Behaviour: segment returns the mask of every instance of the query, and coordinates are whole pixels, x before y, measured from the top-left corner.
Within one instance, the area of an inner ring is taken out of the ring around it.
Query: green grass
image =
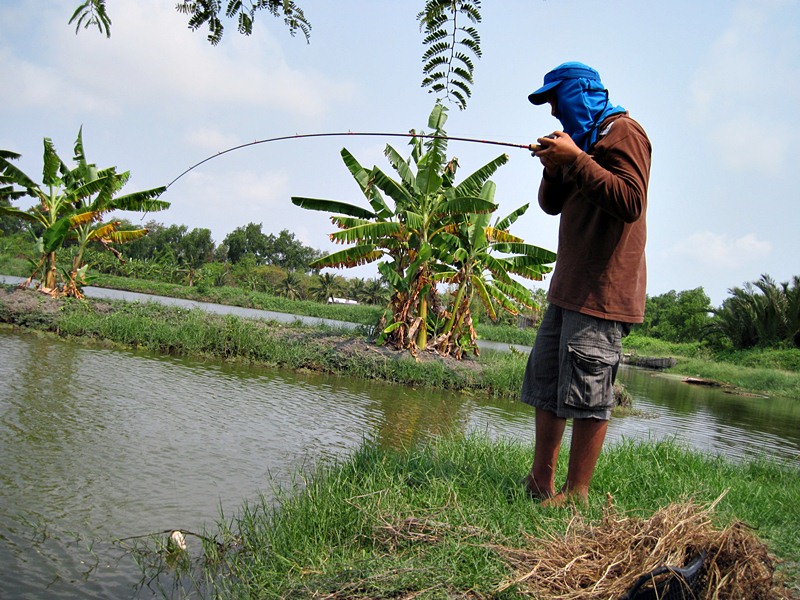
[[[0,273],[11,276],[22,277],[27,277],[30,275],[31,267],[28,260],[15,257],[5,256],[0,255]]]
[[[670,356],[678,358],[678,364],[670,371],[682,375],[713,379],[748,392],[794,398],[800,398],[800,349],[760,349],[714,353],[702,342],[674,343],[633,334],[623,340],[624,350],[646,356]],[[327,305],[311,301],[296,301],[230,287],[200,289],[119,277],[101,276],[98,283],[105,286],[139,292],[308,316],[353,322],[364,325],[366,331],[371,332],[383,312],[380,307],[359,305]],[[536,330],[504,325],[477,324],[476,329],[480,339],[504,343],[533,346]],[[510,385],[521,383],[521,372],[515,359],[511,364],[493,356],[491,368],[500,371],[486,376],[494,381],[486,385],[501,390],[497,395],[509,397],[515,393],[507,391]],[[454,383],[448,383],[445,387],[454,388]],[[434,381],[443,381],[440,376]]]
[[[498,546],[522,547],[528,535],[543,537],[562,533],[572,517],[571,509],[543,509],[524,494],[518,482],[529,467],[533,449],[529,445],[507,440],[492,441],[480,436],[457,437],[436,440],[407,450],[383,450],[368,442],[343,462],[322,465],[312,473],[298,475],[295,485],[277,491],[277,502],[264,499],[246,503],[233,518],[221,519],[211,537],[220,544],[207,544],[207,577],[222,597],[305,598],[337,594],[341,597],[389,598],[417,594],[422,598],[487,597],[512,574],[497,550]],[[625,443],[605,449],[599,461],[588,508],[583,512],[590,521],[601,518],[606,492],[611,493],[617,510],[645,518],[669,503],[692,500],[706,506],[725,493],[715,511],[720,527],[734,519],[746,521],[777,556],[790,564],[786,569],[794,578],[800,544],[800,473],[796,466],[780,465],[758,459],[741,465],[684,449],[670,442]],[[559,459],[559,478],[563,478],[567,457]],[[497,598],[517,597],[513,588]]]
[[[231,315],[218,315],[202,311],[152,303],[105,302],[66,300],[55,313],[27,309],[20,312],[13,312],[5,306],[0,295],[0,321],[48,331],[78,339],[98,341],[179,356],[206,357],[255,363],[298,370],[304,369],[364,379],[371,379],[424,388],[457,390],[511,398],[519,395],[526,358],[520,354],[488,352],[485,357],[461,361],[416,360],[407,352],[381,352],[372,340],[355,331],[247,319]],[[47,298],[30,291],[31,301],[42,302]],[[360,341],[362,351],[349,351]]]
[[[623,341],[624,350],[646,356],[671,356],[676,358],[677,364],[668,371],[682,375],[709,379],[734,386],[742,391],[800,399],[800,349],[755,349],[740,351],[729,351],[714,353],[700,342],[678,344],[635,335],[631,335]]]
[[[484,324],[480,323],[475,325],[476,332],[479,339],[504,343],[521,345],[526,346],[533,346],[537,330],[532,328],[522,328],[510,325],[502,325]]]
[[[373,327],[384,313],[383,307],[367,305],[330,305],[308,300],[291,300],[259,292],[255,292],[233,287],[213,287],[203,286],[189,287],[180,285],[99,274],[91,283],[96,286],[226,305],[235,306],[351,322]],[[480,339],[512,344],[532,346],[535,338],[536,330],[530,328],[524,329],[509,325],[495,325],[490,324],[476,324],[476,331]]]
[[[651,337],[641,336],[634,332],[623,339],[623,348],[627,351],[632,351],[644,356],[664,357],[669,356],[694,357],[701,356],[710,357],[710,353],[702,342],[680,343],[669,342]]]
[[[692,359],[678,359],[678,365],[669,371],[685,375],[710,379],[730,385],[742,390],[792,398],[800,398],[800,371],[786,371],[781,369],[746,367],[733,363],[722,362],[714,360]]]

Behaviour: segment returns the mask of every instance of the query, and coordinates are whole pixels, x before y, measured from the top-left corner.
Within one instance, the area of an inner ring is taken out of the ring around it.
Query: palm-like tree
[[[373,278],[365,281],[357,300],[366,304],[377,305],[384,305],[389,301],[390,295],[389,290],[379,278]]]
[[[760,279],[754,283],[748,282],[742,287],[735,287],[730,290],[731,297],[725,300],[720,308],[713,311],[715,315],[709,326],[709,331],[720,333],[731,341],[734,347],[741,349],[757,346],[772,346],[787,342],[797,344],[796,340],[800,331],[800,277],[794,276],[791,283],[785,282],[779,285],[769,275],[762,275]]]
[[[341,278],[331,273],[326,273],[315,276],[309,287],[309,291],[313,299],[319,302],[327,302],[332,298],[337,296],[343,288],[343,284]]]
[[[296,300],[303,299],[304,293],[303,293],[301,277],[295,271],[288,271],[285,278],[277,285],[276,291],[279,296],[292,300]]]
[[[489,214],[496,210],[493,185],[488,180],[509,158],[504,154],[491,161],[456,186],[455,179],[458,164],[456,159],[446,160],[447,137],[443,127],[446,120],[446,109],[437,101],[427,123],[434,131],[433,136],[417,136],[411,139],[411,158],[405,159],[392,146],[387,146],[385,153],[398,178],[394,179],[377,167],[368,172],[346,149],[342,151],[343,160],[371,206],[371,210],[339,201],[293,197],[293,203],[304,208],[334,213],[331,220],[340,230],[329,235],[332,241],[353,246],[318,259],[312,266],[323,267],[351,267],[383,259],[377,267],[393,290],[390,302],[391,322],[384,330],[385,339],[397,347],[410,349],[414,352],[427,346],[429,329],[445,314],[438,306],[437,283],[456,283],[458,270],[464,268],[473,273],[479,267],[470,263],[465,267],[456,265],[464,262],[464,246],[470,243],[469,231],[480,232],[477,237],[486,235]],[[473,259],[486,270],[495,274],[496,282],[487,293],[487,301],[498,303],[508,310],[514,310],[513,303],[503,299],[527,297],[525,288],[509,278],[506,273],[531,274],[537,267],[541,274],[549,270],[544,264],[555,259],[552,253],[524,244],[502,228],[494,228],[493,239],[504,242],[508,251],[525,253],[504,263],[491,262],[486,252],[480,253],[475,246]],[[450,332],[458,322],[463,324],[473,289],[471,284],[450,308]],[[452,345],[439,344],[447,352]],[[503,221],[510,223],[515,216]]]
[[[38,199],[38,205],[26,212],[12,207],[0,206],[0,211],[4,214],[15,216],[30,223],[36,239],[38,261],[34,261],[34,269],[25,286],[38,276],[40,288],[54,294],[81,295],[80,288],[87,268],[82,259],[88,243],[97,243],[121,258],[113,244],[120,244],[140,238],[148,233],[146,229],[121,231],[119,221],[103,222],[104,215],[115,210],[124,210],[153,212],[167,208],[170,204],[157,198],[166,188],[160,187],[123,196],[115,196],[129,180],[129,172],[118,174],[115,167],[101,170],[86,161],[81,130],[74,145],[76,167],[70,170],[58,155],[50,138],[44,138],[44,165],[41,187],[9,161],[20,158],[18,154],[0,150],[0,184],[11,184],[0,189],[0,196],[10,200],[28,196]],[[77,244],[71,270],[66,273],[64,289],[57,290],[57,253],[69,242]]]

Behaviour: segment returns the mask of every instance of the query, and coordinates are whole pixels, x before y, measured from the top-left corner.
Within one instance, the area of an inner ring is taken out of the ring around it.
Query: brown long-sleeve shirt
[[[539,204],[546,213],[560,216],[559,237],[555,270],[549,287],[548,300],[557,306],[601,318],[630,323],[643,322],[646,293],[646,262],[645,258],[647,194],[651,156],[651,144],[643,128],[625,113],[607,118],[600,126],[598,140],[588,153],[582,153],[573,164],[563,169],[559,178],[544,177],[539,190]]]

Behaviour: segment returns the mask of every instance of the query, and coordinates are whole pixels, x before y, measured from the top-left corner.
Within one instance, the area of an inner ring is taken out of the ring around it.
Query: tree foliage
[[[127,245],[124,250],[125,258],[148,261],[164,261],[173,263],[180,268],[191,269],[198,269],[212,260],[215,248],[210,229],[204,228],[196,228],[190,231],[186,225],[173,225],[167,226],[152,220],[146,224],[148,235]],[[124,223],[125,228],[133,228],[130,224]]]
[[[736,349],[790,345],[800,347],[800,277],[794,276],[791,282],[777,283],[768,275],[763,274],[758,281],[745,283],[743,287],[735,287],[729,290],[731,297],[725,300],[719,309],[714,310],[714,318],[709,328],[709,333],[723,336],[729,340]]]
[[[260,11],[265,11],[275,17],[282,17],[285,24],[293,37],[299,30],[308,42],[310,36],[311,26],[300,7],[291,0],[258,0],[246,2],[239,0],[229,0],[224,7],[224,17],[236,20],[238,33],[251,36],[256,15]],[[221,41],[224,31],[224,26],[220,16],[223,12],[224,3],[219,0],[183,0],[176,5],[176,10],[189,17],[188,25],[192,30],[196,30],[204,26],[208,27],[208,41],[214,46]]]
[[[187,16],[189,29],[196,30],[206,26],[208,30],[207,40],[213,45],[217,45],[222,39],[225,27],[222,18],[235,20],[238,32],[244,35],[252,35],[255,18],[258,12],[266,12],[275,17],[282,18],[292,36],[301,31],[307,42],[310,37],[311,25],[300,8],[291,0],[251,0],[247,2],[240,0],[228,0],[226,4],[220,0],[180,0],[175,7],[178,12]],[[106,9],[106,0],[87,0],[77,7],[69,21],[76,24],[76,33],[82,28],[96,26],[101,33],[105,33],[107,37],[111,37],[111,20]]]
[[[423,44],[426,49],[422,57],[423,67],[423,76],[422,87],[433,93],[442,94],[445,100],[451,101],[461,109],[465,109],[473,86],[474,61],[481,57],[480,37],[475,25],[481,22],[480,0],[428,0],[423,10],[417,16],[421,30],[424,34]]]
[[[711,320],[711,309],[710,299],[700,286],[692,290],[677,292],[673,290],[667,293],[653,297],[648,297],[646,302],[645,321],[636,328],[641,334],[677,343],[699,341],[702,337]]]
[[[0,234],[4,235],[13,235],[20,232],[24,229],[22,222],[20,220],[2,212],[3,209],[8,209],[12,208],[11,202],[7,197],[0,195]]]
[[[276,293],[280,296],[292,300],[301,300],[305,298],[305,291],[301,277],[296,271],[288,271],[282,281],[276,286]]]
[[[105,33],[107,38],[111,36],[111,20],[106,10],[105,4],[105,0],[87,0],[77,7],[69,21],[70,24],[76,23],[76,34],[82,26],[85,29],[95,25],[101,33]]]
[[[388,302],[390,297],[390,289],[378,278],[365,279],[361,278],[354,278],[348,281],[347,297],[353,299],[362,304],[379,305],[385,306]]]
[[[325,303],[340,295],[345,288],[344,281],[342,277],[329,273],[317,274],[309,286],[309,291],[311,298],[319,302]]]
[[[223,240],[227,258],[232,263],[236,264],[248,256],[253,258],[255,265],[275,265],[288,270],[295,270],[306,272],[312,270],[311,263],[323,254],[319,251],[305,245],[291,232],[285,229],[276,236],[272,234],[263,234],[262,229],[262,224],[251,223],[237,228]]]

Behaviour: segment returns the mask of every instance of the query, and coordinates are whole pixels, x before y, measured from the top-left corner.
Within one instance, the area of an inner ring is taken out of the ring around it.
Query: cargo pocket
[[[574,346],[568,344],[569,367],[570,371],[569,382],[566,392],[565,404],[572,407],[588,410],[607,409],[613,407],[614,402],[613,389],[613,370],[619,359],[618,353],[612,348]]]

